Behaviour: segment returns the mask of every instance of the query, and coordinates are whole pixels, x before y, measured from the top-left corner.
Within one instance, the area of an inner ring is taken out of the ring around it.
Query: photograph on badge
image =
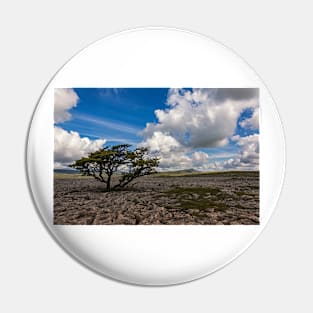
[[[55,88],[54,95],[54,198],[53,214],[55,225],[259,225],[259,138],[261,134],[259,120],[259,88],[76,88]]]

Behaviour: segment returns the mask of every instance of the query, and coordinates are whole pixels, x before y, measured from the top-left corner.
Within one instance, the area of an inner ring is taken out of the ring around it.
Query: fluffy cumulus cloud
[[[194,168],[207,168],[209,163],[208,162],[209,158],[208,154],[201,151],[198,151],[191,153],[189,148],[184,146],[175,139],[175,138],[168,134],[165,134],[159,131],[155,131],[152,136],[146,139],[146,141],[142,142],[140,146],[148,147],[151,154],[160,158],[160,166],[161,170],[176,170]]]
[[[258,112],[258,89],[248,88],[238,89],[202,89],[185,90],[183,89],[170,89],[167,98],[167,108],[163,110],[156,110],[155,115],[157,119],[157,123],[147,123],[145,128],[142,133],[145,139],[142,144],[148,147],[152,152],[158,152],[161,160],[161,167],[185,168],[192,167],[199,169],[207,169],[216,167],[216,164],[210,164],[208,154],[199,151],[191,154],[192,150],[201,148],[220,147],[227,145],[236,130],[238,120],[242,112],[246,109],[250,109],[254,112]],[[255,127],[258,116],[253,115],[249,121],[245,119],[245,127]]]
[[[193,148],[208,147],[217,147],[227,145],[229,136],[232,136],[236,128],[238,119],[243,110],[249,108],[253,108],[258,105],[258,101],[256,97],[240,97],[232,98],[230,93],[229,98],[224,94],[222,99],[217,90],[211,89],[195,89],[191,91],[176,89],[170,89],[167,101],[168,108],[164,110],[156,110],[155,113],[158,123],[148,123],[143,133],[147,137],[151,136],[157,131],[169,134],[173,137],[180,143],[185,146]]]
[[[69,132],[59,127],[55,126],[54,131],[54,155],[55,167],[61,168],[66,166],[76,160],[80,158],[88,155],[88,153],[95,151],[99,149],[104,145],[105,141],[104,139],[92,140],[86,137],[80,137],[78,132],[71,131]]]
[[[105,141],[104,139],[92,140],[86,137],[80,137],[79,132],[67,131],[60,127],[55,125],[54,128],[54,168],[65,168],[74,161],[84,156],[86,156],[91,152],[98,150],[104,145]],[[64,122],[71,119],[71,115],[69,110],[77,105],[79,98],[73,89],[59,88],[54,91],[54,120],[55,124]]]
[[[173,137],[169,134],[158,131],[154,131],[151,136],[147,138],[145,142],[142,143],[142,145],[148,147],[150,152],[155,153],[160,152],[164,155],[180,152],[184,149],[180,143]]]
[[[160,158],[160,165],[161,169],[171,169],[185,168],[189,168],[191,164],[191,159],[186,155],[187,149],[180,144],[176,139],[167,133],[164,133],[160,131],[155,131],[143,142],[140,145],[148,148],[150,153]]]
[[[202,166],[206,164],[208,164],[209,158],[208,154],[204,152],[200,151],[197,151],[192,154],[192,158],[193,164],[197,167]]]
[[[259,134],[255,134],[248,136],[244,137],[234,136],[233,139],[237,144],[240,147],[240,151],[236,157],[228,160],[224,162],[223,167],[227,169],[239,169],[258,170],[259,166]]]
[[[56,123],[60,123],[70,119],[71,118],[71,114],[69,112],[70,109],[76,106],[79,100],[78,96],[73,89],[67,88],[56,88],[54,91],[54,122]]]

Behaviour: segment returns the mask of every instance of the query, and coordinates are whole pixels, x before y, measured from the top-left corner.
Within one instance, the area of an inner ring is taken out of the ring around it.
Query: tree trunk
[[[107,190],[110,191],[111,185],[111,175],[108,175],[107,182]]]

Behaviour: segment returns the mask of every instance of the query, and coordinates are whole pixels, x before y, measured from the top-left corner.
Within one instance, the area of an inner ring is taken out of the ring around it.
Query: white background
[[[146,1],[88,1],[52,1],[48,3],[37,1],[10,1],[0,7],[1,56],[0,61],[1,95],[0,133],[1,139],[1,228],[0,310],[5,312],[46,311],[97,312],[101,311],[116,312],[134,311],[141,312],[179,311],[216,312],[262,312],[266,311],[303,312],[312,311],[312,263],[313,211],[311,202],[312,148],[311,144],[312,124],[312,60],[313,50],[311,29],[313,25],[309,1],[259,1],[217,1],[213,3],[196,1],[159,1],[152,2]],[[97,275],[73,261],[51,238],[39,220],[29,195],[24,172],[24,152],[27,128],[35,105],[43,89],[53,75],[73,54],[95,40],[123,29],[147,25],[173,26],[199,32],[216,39],[230,47],[252,65],[269,87],[277,103],[285,130],[287,151],[287,163],[286,180],[279,204],[264,232],[249,250],[234,262],[215,274],[191,283],[172,287],[140,287],[122,284]]]

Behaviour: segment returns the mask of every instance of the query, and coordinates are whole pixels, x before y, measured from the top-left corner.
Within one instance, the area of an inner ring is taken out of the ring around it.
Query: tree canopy
[[[105,184],[107,190],[111,190],[124,187],[136,178],[143,176],[152,174],[156,172],[155,168],[159,165],[159,159],[155,157],[150,157],[148,154],[148,149],[144,147],[141,147],[134,150],[130,150],[131,145],[126,144],[111,146],[107,146],[89,154],[88,156],[75,161],[74,163],[69,166],[78,170],[84,175],[91,176],[97,180]],[[112,186],[112,178],[115,173],[118,179],[116,184]]]

